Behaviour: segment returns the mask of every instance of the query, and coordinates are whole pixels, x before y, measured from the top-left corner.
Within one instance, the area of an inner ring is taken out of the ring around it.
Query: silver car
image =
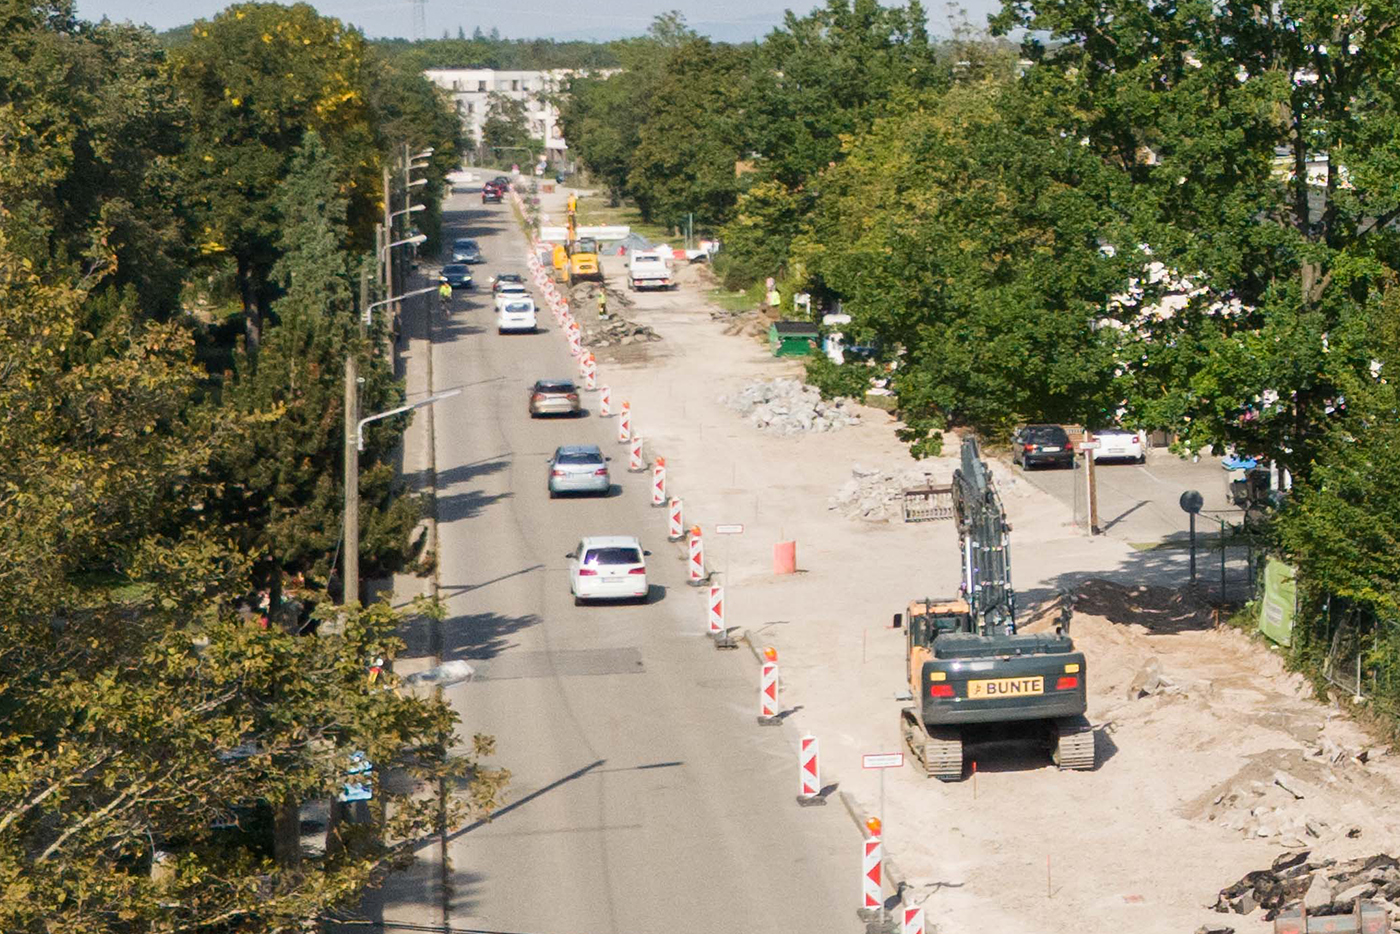
[[[597,445],[570,445],[558,447],[549,461],[548,481],[547,486],[551,498],[566,493],[584,493],[607,494],[611,488],[610,476],[606,458]]]

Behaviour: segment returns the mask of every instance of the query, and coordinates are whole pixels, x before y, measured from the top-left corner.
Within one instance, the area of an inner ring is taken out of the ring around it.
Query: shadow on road
[[[474,490],[465,493],[440,495],[437,500],[437,517],[440,524],[476,517],[486,508],[502,500],[514,497],[512,492],[490,494]]]
[[[541,621],[535,614],[508,616],[488,612],[462,615],[450,617],[443,622],[443,660],[484,660],[493,658],[511,646],[508,637]]]

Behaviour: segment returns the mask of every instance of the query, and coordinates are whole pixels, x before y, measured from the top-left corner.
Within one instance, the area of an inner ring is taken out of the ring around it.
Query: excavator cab
[[[971,631],[972,621],[970,608],[966,602],[960,599],[934,601],[925,597],[924,601],[912,601],[907,608],[906,650],[911,693],[916,697],[920,693],[923,664],[933,658],[933,644],[940,634]],[[896,617],[896,626],[901,622]]]

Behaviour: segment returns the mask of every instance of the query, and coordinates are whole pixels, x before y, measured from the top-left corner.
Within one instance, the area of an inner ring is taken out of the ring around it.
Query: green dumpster
[[[770,325],[768,337],[772,354],[776,357],[785,356],[804,356],[812,354],[820,340],[819,328],[813,323],[794,321],[778,321]]]

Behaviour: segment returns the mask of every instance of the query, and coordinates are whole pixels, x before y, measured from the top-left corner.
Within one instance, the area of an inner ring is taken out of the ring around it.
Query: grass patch
[[[662,242],[670,240],[679,240],[664,226],[643,221],[637,207],[629,205],[609,206],[604,195],[593,195],[579,198],[577,212],[579,226],[604,226],[625,225],[630,227],[632,231],[653,241]]]
[[[710,299],[721,308],[732,313],[740,313],[754,310],[758,305],[757,300],[746,291],[731,291],[721,288],[715,288],[709,292]]]

